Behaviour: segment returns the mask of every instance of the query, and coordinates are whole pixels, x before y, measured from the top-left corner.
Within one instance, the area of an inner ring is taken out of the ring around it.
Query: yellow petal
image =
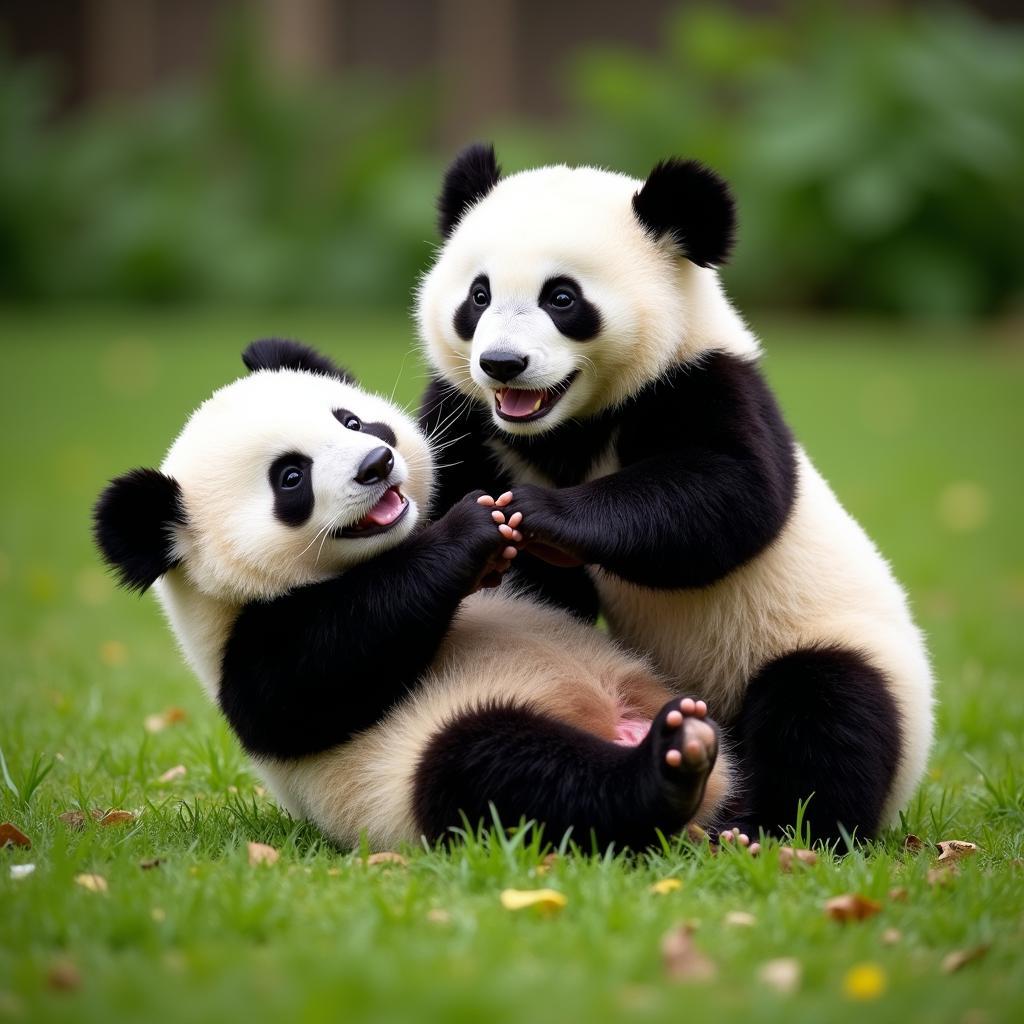
[[[665,895],[682,889],[682,882],[677,878],[666,878],[655,883],[650,886],[650,892],[661,895]]]
[[[883,970],[879,965],[872,963],[864,963],[853,966],[846,974],[843,981],[843,991],[847,998],[859,1001],[869,1001],[879,998],[886,989],[886,976]]]
[[[503,907],[509,910],[518,910],[535,907],[545,912],[552,912],[560,910],[567,905],[567,898],[561,893],[552,889],[524,890],[506,889],[501,893],[500,899]]]
[[[97,874],[80,874],[75,877],[75,882],[82,887],[90,891],[98,893],[104,893],[108,891],[108,884],[104,877]]]

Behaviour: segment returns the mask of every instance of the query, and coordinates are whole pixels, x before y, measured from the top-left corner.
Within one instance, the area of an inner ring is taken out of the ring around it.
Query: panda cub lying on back
[[[522,522],[501,512],[511,496],[465,495],[436,523],[422,525],[434,480],[432,453],[424,436],[395,406],[358,388],[343,370],[296,342],[254,342],[243,357],[252,374],[219,390],[191,416],[158,470],[140,468],[110,482],[95,508],[97,544],[126,586],[142,591],[153,585],[187,659],[284,807],[348,846],[365,831],[372,848],[444,835],[463,821],[489,820],[490,803],[508,824],[524,818],[544,823],[553,841],[570,829],[578,841],[641,847],[697,818],[707,825],[728,791],[728,764],[702,702],[675,697],[646,663],[564,612],[520,598],[476,589],[490,573],[507,569]]]
[[[932,676],[923,641],[885,560],[840,503],[791,434],[760,371],[758,342],[728,301],[714,269],[728,255],[734,228],[734,205],[724,181],[693,161],[667,160],[642,181],[596,168],[555,166],[501,176],[492,147],[474,146],[459,155],[446,175],[439,203],[443,247],[419,290],[417,314],[425,352],[436,373],[423,401],[422,425],[449,446],[434,509],[441,513],[471,487],[515,491],[514,508],[524,513],[527,544],[513,571],[525,584],[588,620],[601,610],[614,636],[650,657],[677,689],[704,697],[734,743],[744,790],[733,803],[731,820],[747,830],[781,831],[795,820],[798,802],[810,799],[808,818],[817,839],[873,835],[905,806],[923,772],[932,736]]]

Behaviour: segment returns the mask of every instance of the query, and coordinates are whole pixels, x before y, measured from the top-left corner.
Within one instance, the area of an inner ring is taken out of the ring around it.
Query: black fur
[[[364,422],[357,416],[349,410],[342,408],[333,410],[334,417],[348,429],[359,431],[377,437],[393,447],[397,446],[397,439],[395,433],[387,424],[380,422]]]
[[[651,172],[642,188],[633,198],[633,208],[642,225],[657,239],[669,233],[684,256],[701,267],[721,265],[727,261],[733,243],[735,231],[735,204],[727,183],[714,172],[695,161],[673,158],[659,163]]]
[[[314,508],[314,498],[312,478],[313,463],[311,459],[299,453],[290,452],[279,456],[269,467],[268,478],[274,497],[274,514],[279,521],[291,527],[298,527],[308,521]],[[281,486],[281,478],[285,471],[294,467],[302,473],[302,481],[297,487],[287,488]]]
[[[441,450],[446,467],[439,472],[430,515],[432,519],[440,517],[467,493],[478,488],[496,496],[511,488],[513,480],[498,464],[492,450],[484,443],[497,433],[486,410],[444,381],[433,377],[423,397],[420,414],[420,425],[435,446],[444,446]],[[533,596],[544,599],[592,623],[597,617],[598,599],[596,590],[584,568],[556,568],[522,551],[506,578],[506,584],[524,589]]]
[[[447,238],[452,232],[466,210],[490,191],[500,179],[501,169],[497,163],[493,145],[477,143],[464,148],[456,157],[446,171],[438,201],[438,226],[442,237]]]
[[[678,698],[664,708],[643,743],[636,747],[620,746],[526,707],[498,703],[461,713],[431,739],[418,764],[414,782],[413,809],[417,824],[429,840],[436,841],[467,820],[472,827],[483,821],[490,826],[492,804],[506,827],[526,818],[544,826],[546,839],[557,843],[570,828],[575,841],[588,849],[592,838],[600,850],[613,845],[641,850],[657,841],[657,830],[668,836],[690,821],[702,798],[709,769],[669,768],[663,759],[668,748],[680,749],[681,730],[664,724],[668,710],[678,708]]]
[[[899,763],[902,730],[899,711],[882,674],[857,652],[833,645],[796,650],[767,664],[751,680],[741,710],[731,728],[738,760],[738,776],[746,781],[741,803],[726,821],[755,836],[760,829],[776,835],[795,823],[798,801],[810,799],[805,817],[814,840],[834,841],[841,838],[840,826],[863,840],[877,835],[883,808]]]
[[[587,341],[596,337],[601,330],[602,320],[598,308],[586,298],[580,285],[572,278],[563,276],[546,281],[539,296],[539,305],[548,315],[559,331],[565,336],[577,341]],[[572,296],[574,300],[568,308],[561,308],[552,301],[561,292],[565,292]]]
[[[223,656],[219,698],[222,710],[245,747],[253,754],[291,759],[323,751],[379,721],[391,706],[408,694],[433,660],[461,600],[472,590],[488,563],[504,545],[487,508],[478,506],[473,495],[466,497],[443,518],[407,541],[329,581],[295,590],[272,601],[251,603],[242,610],[229,636]]]
[[[488,278],[484,275],[479,275],[471,284],[466,297],[456,310],[453,319],[453,326],[458,337],[465,341],[472,341],[478,323],[483,313],[490,303],[490,291]],[[474,296],[479,290],[487,293],[487,303],[478,303]]]
[[[242,353],[242,361],[249,371],[286,369],[307,371],[337,378],[346,383],[356,383],[354,376],[323,355],[300,343],[292,340],[276,338],[268,338],[252,342]]]
[[[155,470],[139,468],[115,479],[105,488],[94,507],[93,524],[94,538],[105,560],[117,573],[120,584],[129,589],[144,592],[161,576],[177,564],[172,552],[172,528],[185,523],[185,515],[180,486],[174,479]]]
[[[528,437],[511,436],[494,428],[489,413],[477,402],[446,424],[439,440],[466,434],[445,456],[463,463],[453,475],[442,474],[438,510],[464,486],[490,486],[494,457],[486,444],[505,445],[553,481],[555,487],[515,484],[504,476],[497,485],[514,491],[512,509],[522,511],[528,537],[560,549],[587,564],[595,564],[634,583],[661,588],[703,587],[717,581],[764,549],[784,527],[795,496],[796,470],[792,437],[770,391],[755,364],[721,353],[713,353],[695,364],[679,366],[616,409],[587,420],[569,422],[545,434]],[[583,483],[586,473],[612,442],[621,467],[617,472]]]

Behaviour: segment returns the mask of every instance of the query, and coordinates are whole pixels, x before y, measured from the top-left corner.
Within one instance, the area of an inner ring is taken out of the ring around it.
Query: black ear
[[[94,510],[93,526],[94,538],[105,560],[118,574],[121,586],[144,593],[157,579],[177,564],[173,551],[172,526],[186,522],[180,485],[172,478],[152,469],[136,469],[113,480],[100,495]]]
[[[633,197],[633,208],[642,225],[657,239],[669,233],[683,255],[698,266],[705,267],[719,265],[727,261],[733,243],[735,227],[735,204],[727,183],[714,172],[696,161],[673,158],[658,164],[651,172],[642,188]]]
[[[356,383],[354,376],[349,372],[307,346],[292,340],[276,338],[265,338],[253,342],[242,352],[242,360],[249,371],[289,369],[311,372],[334,377],[345,383]]]
[[[456,157],[446,171],[438,201],[438,224],[441,235],[447,239],[466,210],[490,192],[500,179],[501,169],[497,163],[494,148],[491,144],[476,143],[464,148]]]

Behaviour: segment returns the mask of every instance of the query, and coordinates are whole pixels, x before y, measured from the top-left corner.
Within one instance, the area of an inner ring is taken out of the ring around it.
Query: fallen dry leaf
[[[882,908],[882,904],[859,894],[846,894],[828,899],[824,905],[824,912],[834,920],[843,922],[864,920],[878,913]]]
[[[82,979],[80,971],[72,961],[67,959],[62,959],[54,962],[50,967],[47,973],[47,983],[50,988],[60,991],[73,991],[80,987]]]
[[[886,986],[886,976],[884,971],[879,965],[872,963],[866,963],[853,966],[844,976],[843,985],[844,994],[849,998],[858,1001],[868,1001],[876,999],[884,993]]]
[[[167,784],[175,782],[185,777],[187,773],[187,768],[181,764],[177,764],[160,775],[156,781],[161,784]]]
[[[108,890],[108,884],[105,878],[101,875],[89,873],[75,875],[75,882],[80,886],[92,892],[99,893],[106,893]]]
[[[921,838],[914,834],[907,834],[904,839],[903,844],[904,849],[912,853],[918,853],[925,849],[926,844]]]
[[[928,870],[926,878],[929,885],[934,886],[945,886],[951,884],[959,873],[959,866],[954,862],[948,862],[932,868]]]
[[[545,856],[535,870],[536,875],[546,875],[559,860],[559,854],[552,852]]]
[[[278,850],[269,845],[255,842],[248,842],[248,859],[250,866],[255,866],[264,864],[269,865],[275,864],[279,859],[280,855]]]
[[[383,851],[378,853],[370,854],[365,861],[368,866],[392,865],[396,866],[403,867],[408,865],[407,859],[402,855],[392,851]]]
[[[742,911],[730,911],[724,918],[725,924],[736,927],[753,927],[756,923],[756,918],[753,914]]]
[[[162,858],[157,857],[140,860],[139,865],[140,869],[145,870],[151,870],[160,867],[163,862]]]
[[[888,891],[888,897],[891,902],[906,902],[908,898],[908,890],[904,887],[894,887]]]
[[[665,972],[671,979],[679,981],[705,981],[713,979],[718,971],[714,962],[694,945],[692,940],[693,926],[688,924],[683,924],[672,929],[663,936],[661,950]]]
[[[990,945],[986,943],[950,953],[942,961],[942,972],[949,974],[958,971],[965,966],[984,957],[989,950]]]
[[[5,822],[0,825],[0,849],[9,846],[16,846],[30,848],[32,844],[28,836],[23,833],[17,826],[10,822]]]
[[[144,720],[144,728],[151,733],[159,733],[168,727],[182,722],[187,719],[187,714],[182,708],[172,706],[165,709],[164,711],[146,716]]]
[[[120,809],[112,809],[104,814],[99,820],[100,826],[107,826],[127,824],[135,820],[136,816],[134,812]]]
[[[818,860],[817,854],[811,850],[784,846],[779,848],[779,867],[784,872],[790,872],[794,862],[810,866],[816,864]]]
[[[649,891],[656,894],[665,895],[682,889],[683,885],[682,881],[677,878],[667,878],[658,881],[649,887]]]
[[[946,863],[961,860],[975,855],[978,850],[977,844],[959,840],[949,840],[937,843],[940,853],[936,863]]]
[[[528,890],[504,889],[500,895],[500,900],[503,907],[508,910],[516,911],[524,909],[533,908],[545,913],[551,913],[559,911],[567,905],[567,899],[562,893],[552,889]]]
[[[34,873],[36,869],[36,865],[32,863],[26,863],[22,864],[14,864],[10,866],[10,877],[15,880],[25,878]]]
[[[435,924],[446,925],[451,922],[451,916],[449,912],[441,908],[433,908],[427,911],[426,917],[428,921]]]
[[[69,810],[59,815],[58,819],[68,827],[78,830],[84,829],[87,821],[90,817],[93,821],[98,821],[103,818],[104,812],[98,808],[94,808],[87,813],[84,810],[78,809]]]
[[[794,958],[788,957],[770,960],[761,965],[758,971],[759,980],[781,994],[790,994],[796,991],[799,987],[802,975],[802,967],[799,961]]]
[[[885,945],[894,945],[898,943],[902,940],[902,932],[895,928],[890,927],[885,929],[881,935],[881,942]]]

